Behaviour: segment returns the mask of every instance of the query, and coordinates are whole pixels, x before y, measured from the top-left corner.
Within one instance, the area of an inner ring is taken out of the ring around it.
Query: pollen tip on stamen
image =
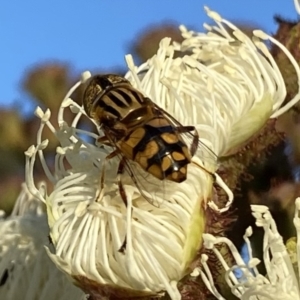
[[[250,268],[254,268],[258,265],[259,265],[261,261],[257,258],[251,258],[248,263],[248,265]]]
[[[267,206],[263,205],[251,205],[251,209],[254,213],[256,212],[261,213],[265,213],[269,211],[269,208]]]
[[[211,208],[211,209],[215,211],[219,211],[219,207],[214,203],[216,202],[210,201],[206,204]]]
[[[253,35],[263,40],[265,40],[269,39],[269,37],[264,31],[260,30],[254,30],[253,33]]]
[[[84,71],[81,75],[81,81],[80,79],[81,83],[85,83],[89,78],[91,78],[92,75],[91,75],[90,71]]]
[[[201,257],[201,262],[203,263],[207,262],[209,258],[207,254],[202,254]]]
[[[129,70],[133,70],[134,68],[135,67],[133,58],[131,54],[127,54],[126,56],[125,54],[125,60],[129,69]]]
[[[59,145],[56,149],[56,153],[63,156],[64,155],[66,154],[66,151],[61,147]]]
[[[252,236],[253,232],[253,230],[251,226],[250,226],[246,229],[245,234],[245,236],[248,237]]]
[[[222,22],[222,18],[221,15],[216,12],[209,9],[209,7],[205,6],[204,5],[204,9],[208,16],[217,22]]]
[[[208,6],[204,6],[204,10],[207,14],[210,10]]]
[[[201,268],[197,267],[190,273],[191,278],[192,277],[198,277],[201,273]]]
[[[28,150],[24,152],[27,157],[29,157],[29,158],[33,156],[36,151],[36,147],[33,145],[31,145],[28,149]]]
[[[43,150],[48,146],[49,142],[49,140],[47,139],[43,140],[38,146],[38,150]]]
[[[179,26],[179,31],[180,29],[181,33],[185,33],[189,31],[188,30],[186,26],[182,24]]]
[[[42,195],[46,195],[47,191],[47,183],[44,181],[40,181],[38,184],[38,189],[41,193]]]
[[[232,34],[241,42],[245,43],[248,37],[241,31],[239,30],[234,30]]]
[[[205,233],[202,235],[205,248],[209,249],[213,249],[214,247],[215,241],[216,243],[216,239],[213,235],[206,233]]]
[[[50,109],[47,109],[44,114],[42,118],[42,122],[48,122],[51,116],[51,112]]]
[[[34,112],[35,116],[36,116],[41,119],[43,118],[44,114],[43,110],[38,106],[37,106]]]
[[[64,121],[58,121],[59,128],[62,130],[64,129],[66,122]]]
[[[65,98],[61,105],[62,108],[64,108],[68,107],[75,102],[70,98],[66,98],[66,100]]]
[[[74,105],[71,105],[69,106],[72,113],[76,114],[80,112],[80,108],[78,106]]]
[[[202,23],[204,24],[202,25],[204,29],[208,31],[212,31],[212,26],[206,23]]]
[[[171,42],[171,38],[167,37],[164,38],[160,41],[159,46],[161,48],[167,48],[169,46]]]

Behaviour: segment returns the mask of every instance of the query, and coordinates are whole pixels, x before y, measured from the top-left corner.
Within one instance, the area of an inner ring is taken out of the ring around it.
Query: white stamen
[[[84,293],[70,282],[66,280],[65,276],[59,271],[51,261],[44,249],[44,245],[50,245],[47,237],[49,229],[44,211],[44,205],[40,200],[32,196],[25,184],[22,184],[22,189],[18,197],[11,215],[0,220],[0,241],[1,245],[0,254],[0,274],[1,280],[0,299],[59,299],[64,300],[71,299],[78,300],[83,299]]]
[[[204,246],[213,250],[216,256],[223,266],[226,271],[225,276],[227,283],[231,289],[232,293],[240,299],[286,299],[290,300],[295,299],[300,299],[300,293],[298,285],[298,279],[293,267],[282,239],[277,230],[276,225],[267,207],[256,205],[250,206],[256,219],[257,226],[262,227],[264,231],[263,248],[263,256],[264,262],[267,272],[266,276],[261,275],[257,268],[261,260],[252,257],[252,251],[249,237],[252,233],[252,229],[248,228],[244,236],[245,241],[248,249],[249,259],[248,263],[244,262],[237,250],[231,241],[226,238],[220,237],[213,237],[207,234],[202,237],[205,239]],[[229,268],[221,254],[215,246],[220,243],[226,243],[230,250],[237,264]],[[212,276],[210,281],[205,283],[215,296],[218,293],[211,287],[215,285]],[[298,223],[299,210],[296,208],[294,223]],[[243,275],[238,278],[232,272],[237,269]],[[207,275],[210,271],[206,264],[203,267]],[[298,198],[295,204],[300,203]]]
[[[300,1],[298,0],[294,0],[294,2],[295,8],[298,14],[300,15]]]

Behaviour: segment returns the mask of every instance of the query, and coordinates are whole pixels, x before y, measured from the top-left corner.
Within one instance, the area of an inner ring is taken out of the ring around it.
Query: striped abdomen
[[[118,147],[127,158],[132,160],[139,164],[143,169],[159,179],[168,179],[177,182],[181,182],[185,180],[187,175],[187,166],[191,160],[191,156],[185,143],[172,125],[165,119],[157,117],[153,119],[142,126],[137,128],[132,131],[123,139],[118,144],[117,142]]]

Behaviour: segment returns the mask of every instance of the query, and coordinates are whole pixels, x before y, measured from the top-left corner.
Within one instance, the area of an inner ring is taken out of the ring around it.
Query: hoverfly
[[[99,137],[99,142],[115,149],[105,159],[110,159],[116,156],[120,157],[118,169],[118,182],[120,195],[125,205],[127,204],[126,194],[120,176],[126,169],[136,186],[139,188],[138,183],[130,167],[129,162],[134,162],[139,165],[142,169],[160,180],[168,180],[179,183],[187,179],[187,168],[200,143],[198,133],[194,126],[183,126],[169,114],[132,86],[128,80],[120,76],[111,74],[105,75],[96,75],[91,78],[84,92],[83,101],[84,108],[88,116],[97,122],[105,136]],[[192,140],[189,148],[181,134],[188,134]],[[155,205],[153,200],[149,197],[145,197],[151,204]],[[102,188],[103,182],[104,174],[103,172],[101,180]]]

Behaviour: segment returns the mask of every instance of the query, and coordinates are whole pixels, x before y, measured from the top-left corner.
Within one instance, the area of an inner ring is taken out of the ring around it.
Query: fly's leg
[[[101,190],[103,189],[104,185],[104,178],[105,174],[106,164],[108,160],[114,157],[118,154],[119,154],[119,150],[117,149],[115,150],[106,156],[105,161],[104,160],[101,176]],[[103,144],[103,145],[112,146],[112,145],[108,138],[105,135],[97,139],[97,142]]]
[[[127,207],[127,199],[125,190],[122,183],[121,177],[124,172],[126,164],[126,157],[123,156],[119,164],[117,174],[118,185],[120,194],[123,201],[126,207]]]
[[[126,193],[124,187],[122,183],[121,177],[124,172],[126,165],[126,157],[122,157],[121,161],[120,161],[117,174],[118,178],[118,182],[119,192],[126,208],[127,208],[128,203]],[[127,236],[126,234],[123,242],[119,250],[117,251],[124,254],[125,250],[126,250],[127,240]],[[132,214],[132,209],[131,211],[131,213],[130,218]]]
[[[106,165],[108,160],[113,158],[114,157],[119,154],[119,150],[117,149],[115,150],[105,157],[105,159],[103,163],[101,174],[100,185],[100,190],[98,195],[97,196],[95,201],[98,202],[99,202],[100,198],[100,194],[101,195],[104,188],[105,175]]]
[[[118,251],[119,252],[123,254],[125,254],[125,252],[127,244],[127,237],[125,234],[124,240],[121,246]]]
[[[123,202],[127,209],[127,198],[125,190],[122,183],[121,177],[124,172],[126,165],[126,157],[123,156],[120,162],[118,167],[117,176],[119,192]],[[107,156],[106,156],[105,160],[103,164],[101,178],[101,187],[100,191],[102,191],[104,187],[105,172],[106,166],[107,161],[112,158],[121,153],[120,152],[117,148]],[[101,136],[103,137],[98,138],[97,142],[108,146],[112,146],[111,142],[109,140],[106,136]],[[119,250],[118,251],[122,253],[124,253],[126,249],[127,239],[127,238],[126,234],[123,242]],[[133,175],[132,172],[129,172],[135,183],[137,184]],[[97,198],[99,198],[100,194],[99,194]]]
[[[123,156],[120,162],[118,167],[117,176],[119,192],[123,202],[127,209],[127,205],[128,203],[126,193],[122,183],[121,177],[124,172],[126,165],[126,157]],[[106,164],[108,160],[114,157],[119,154],[120,154],[120,150],[116,149],[107,156],[106,157],[102,168],[101,183],[101,191],[102,191],[104,187],[105,171]],[[108,146],[113,146],[109,140],[106,136],[101,136],[103,137],[98,138],[97,142]],[[118,251],[122,253],[124,253],[126,249],[127,241],[127,237],[126,234],[123,242],[119,250]],[[136,183],[137,185],[137,183],[132,173],[133,172],[129,172],[135,184]]]
[[[112,143],[111,143],[107,137],[108,136],[103,135],[105,136],[102,136],[97,139],[97,143],[102,144],[104,145],[113,147]]]

